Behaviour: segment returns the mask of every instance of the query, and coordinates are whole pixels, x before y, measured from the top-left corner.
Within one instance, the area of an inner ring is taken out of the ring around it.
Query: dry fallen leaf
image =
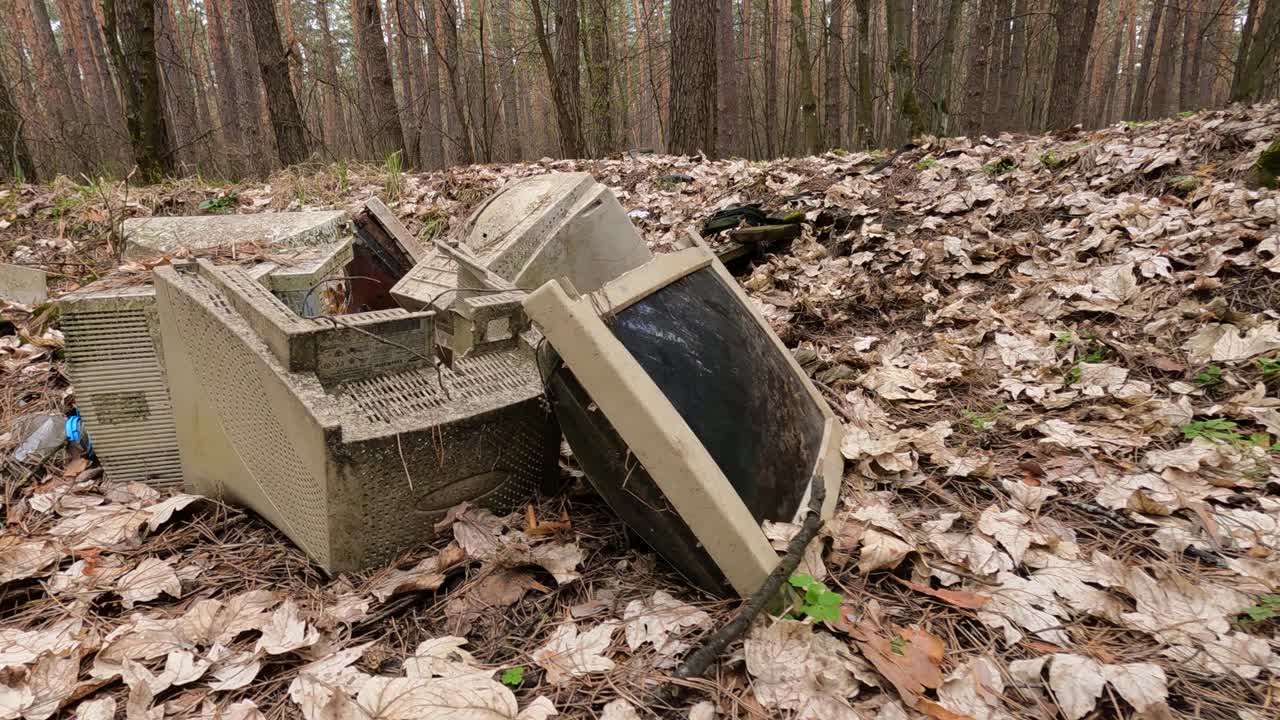
[[[173,558],[162,559],[147,557],[134,569],[119,578],[116,589],[126,609],[132,608],[136,603],[155,599],[163,593],[175,598],[181,597],[182,592],[181,583],[175,571]]]
[[[664,591],[656,591],[648,601],[632,600],[623,611],[623,628],[628,646],[633,652],[646,642],[651,643],[658,654],[669,658],[682,652],[689,646],[678,638],[686,633],[686,628],[710,626],[711,618],[706,612],[675,599]]]
[[[255,649],[270,655],[278,655],[314,645],[319,639],[319,632],[305,621],[296,605],[290,599],[286,599],[271,615],[261,629],[262,634],[258,641]]]
[[[942,683],[941,664],[945,650],[943,642],[925,630],[917,627],[898,628],[892,625],[882,629],[868,621],[862,621],[855,626],[851,635],[862,654],[875,667],[877,671],[892,683],[905,703],[914,707],[926,689],[938,688]]]
[[[850,705],[849,698],[857,694],[862,683],[872,684],[878,681],[866,664],[851,654],[846,644],[828,633],[815,631],[811,624],[789,620],[766,620],[756,625],[745,640],[743,653],[756,697],[766,708],[795,712],[795,718],[809,720],[857,720],[861,715]]]
[[[990,596],[971,592],[943,589],[935,589],[896,577],[894,579],[911,589],[936,598],[948,604],[958,607],[969,609],[979,609],[992,600]]]
[[[588,631],[580,634],[576,625],[570,621],[556,627],[547,642],[533,653],[533,660],[545,670],[549,682],[558,685],[568,682],[571,678],[591,673],[608,671],[614,667],[614,662],[604,655],[610,644],[616,625],[612,623],[603,623]]]

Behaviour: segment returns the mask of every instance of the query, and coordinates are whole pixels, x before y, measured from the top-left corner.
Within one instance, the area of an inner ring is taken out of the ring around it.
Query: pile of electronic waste
[[[83,428],[108,477],[204,494],[248,507],[283,532],[327,572],[343,572],[379,565],[432,538],[434,521],[463,500],[505,513],[555,486],[562,435],[591,483],[618,516],[690,581],[713,593],[752,593],[778,560],[761,527],[763,520],[792,521],[805,513],[813,487],[825,486],[824,516],[832,510],[841,473],[840,426],[816,389],[722,265],[693,232],[679,251],[652,256],[612,193],[583,173],[539,175],[513,184],[486,200],[453,238],[424,247],[375,199],[350,222],[342,212],[320,212],[134,220],[125,223],[128,257],[174,254],[201,257],[209,247],[240,243],[270,250],[248,263],[193,259],[157,266],[149,285],[121,287],[105,279],[61,299],[68,365]]]

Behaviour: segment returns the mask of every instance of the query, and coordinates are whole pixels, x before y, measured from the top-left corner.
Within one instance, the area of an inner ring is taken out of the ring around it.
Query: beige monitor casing
[[[566,277],[582,290],[592,290],[651,259],[651,253],[612,192],[585,173],[549,173],[520,180],[498,191],[475,210],[459,234],[460,245],[475,256],[488,270],[520,289],[531,290],[549,280]],[[445,310],[452,305],[459,280],[456,260],[434,247],[392,290],[392,295],[403,308]]]
[[[661,256],[592,292],[580,295],[568,283],[548,282],[525,299],[526,311],[654,480],[735,589],[744,598],[757,590],[778,562],[778,556],[727,477],[659,387],[609,328],[608,318],[655,291],[709,265],[770,338],[820,410],[823,420],[822,437],[813,472],[820,475],[826,489],[821,516],[829,518],[836,504],[843,468],[839,447],[844,430],[812,383],[730,274],[705,246],[700,245]],[[795,517],[778,520],[798,520],[806,512],[809,494],[807,490]]]

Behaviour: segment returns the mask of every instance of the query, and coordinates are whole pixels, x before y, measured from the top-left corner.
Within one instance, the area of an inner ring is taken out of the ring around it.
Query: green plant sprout
[[[1041,164],[1050,169],[1055,169],[1066,163],[1056,152],[1051,150],[1044,153],[1039,156],[1039,160]]]
[[[1245,609],[1243,612],[1249,616],[1248,622],[1263,622],[1280,616],[1280,595],[1265,595],[1259,598],[1258,604]]]
[[[385,161],[385,168],[387,175],[384,188],[389,201],[398,200],[403,189],[403,159],[400,150],[389,153]]]
[[[1008,158],[1001,158],[1000,160],[983,167],[983,171],[988,174],[995,176],[1001,175],[1011,171],[1017,168],[1016,162]]]
[[[926,170],[937,165],[937,160],[931,155],[927,155],[918,162],[916,163],[915,168],[918,170]]]
[[[1065,384],[1070,385],[1076,384],[1081,379],[1083,371],[1081,364],[1077,363],[1065,374],[1064,378]]]
[[[900,635],[896,635],[890,639],[889,646],[892,653],[899,655],[905,655],[906,640]]]
[[[519,687],[524,681],[525,667],[520,665],[505,669],[499,680],[504,684],[511,687]]]
[[[238,198],[238,194],[234,191],[230,191],[225,193],[217,195],[204,201],[199,204],[198,208],[202,211],[213,214],[220,214],[230,212],[236,205]]]
[[[1237,423],[1223,418],[1213,418],[1208,420],[1196,421],[1183,425],[1181,430],[1185,438],[1191,440],[1202,437],[1219,442],[1227,442],[1234,443],[1241,442],[1245,439],[1240,433],[1236,431]]]
[[[994,407],[989,412],[978,412],[967,408],[961,409],[961,415],[967,419],[974,429],[980,431],[984,431],[995,427],[996,421],[1002,410],[1006,407],[1003,403]]]
[[[1063,331],[1055,334],[1055,347],[1060,350],[1070,346],[1074,341],[1074,335],[1068,331]]]
[[[789,579],[790,585],[804,593],[803,603],[799,609],[801,613],[817,622],[838,622],[841,616],[840,607],[844,600],[841,594],[830,591],[825,585],[807,574],[794,574]]]
[[[1280,359],[1274,358],[1260,358],[1255,362],[1262,375],[1265,380],[1270,380],[1280,376]]]
[[[1193,381],[1196,385],[1206,389],[1221,384],[1223,381],[1221,368],[1215,365],[1209,365],[1194,376]]]

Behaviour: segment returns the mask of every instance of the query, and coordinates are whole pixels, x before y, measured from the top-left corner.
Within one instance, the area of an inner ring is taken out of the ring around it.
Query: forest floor
[[[296,169],[259,184],[212,186],[190,179],[147,188],[69,181],[0,191],[0,259],[47,266],[60,292],[118,267],[115,225],[122,216],[359,206],[369,195],[381,196],[416,233],[446,232],[504,181],[550,170],[585,170],[612,187],[656,250],[722,206],[761,201],[769,211],[802,210],[812,222],[789,250],[757,259],[740,279],[848,426],[841,503],[804,560],[803,572],[826,584],[827,619],[765,619],[678,699],[658,692],[677,660],[738,606],[697,593],[628,534],[564,458],[573,490],[504,519],[466,508],[443,521],[437,542],[377,571],[327,578],[264,522],[215,501],[104,482],[81,460],[47,463],[31,478],[4,477],[5,528],[0,547],[0,718],[42,719],[62,710],[82,718],[460,718],[633,717],[972,718],[1192,717],[1219,720],[1263,720],[1280,716],[1280,319],[1280,191],[1249,189],[1250,166],[1280,130],[1280,103],[1083,132],[984,139],[929,139],[872,173],[884,154],[842,153],[761,163],[652,156],[475,167],[403,176],[368,167]],[[6,305],[0,339],[0,430],[24,413],[65,406],[74,398],[63,371],[55,311]],[[781,548],[796,528],[768,526]]]

